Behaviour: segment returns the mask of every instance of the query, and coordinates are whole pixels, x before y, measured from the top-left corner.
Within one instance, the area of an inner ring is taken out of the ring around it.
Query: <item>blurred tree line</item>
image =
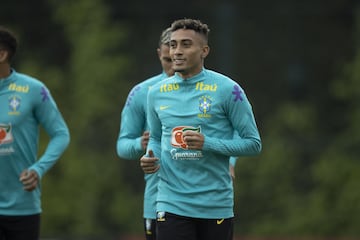
[[[243,86],[252,103],[263,142],[263,152],[259,157],[239,158],[236,168],[235,193],[235,231],[237,235],[268,236],[360,236],[360,193],[358,186],[360,179],[360,105],[360,11],[358,1],[346,0],[287,0],[225,1],[203,0],[174,3],[165,1],[59,0],[3,0],[0,7],[0,23],[14,30],[19,37],[20,47],[14,66],[17,70],[38,78],[48,85],[70,127],[72,140],[69,149],[42,181],[43,195],[42,236],[120,236],[124,234],[143,234],[142,225],[143,174],[137,161],[122,160],[117,157],[115,147],[119,129],[121,111],[129,91],[133,85],[161,71],[156,55],[156,48],[160,32],[176,19],[187,17],[197,18],[207,23],[211,29],[210,38],[211,53],[205,63],[206,67],[227,74]],[[47,139],[45,134],[41,140],[41,148],[45,146]]]

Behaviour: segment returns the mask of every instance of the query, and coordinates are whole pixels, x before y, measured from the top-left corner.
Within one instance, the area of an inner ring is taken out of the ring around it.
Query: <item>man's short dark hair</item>
[[[18,43],[16,38],[14,34],[9,30],[6,28],[2,26],[0,26],[0,50],[4,50],[8,51],[8,61],[10,62],[13,58],[16,52]]]
[[[190,19],[185,19],[187,18],[183,19],[176,20],[172,23],[171,27],[171,31],[173,32],[179,29],[189,29],[194,30],[194,31],[203,35],[207,42],[208,38],[208,35],[210,31],[207,24],[202,23],[200,20]]]

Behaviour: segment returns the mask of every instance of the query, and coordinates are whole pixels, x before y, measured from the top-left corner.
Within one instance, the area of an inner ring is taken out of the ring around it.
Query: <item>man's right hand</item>
[[[148,156],[144,155],[140,160],[140,165],[144,172],[144,173],[151,174],[157,172],[160,167],[159,163],[158,165],[158,160],[160,160],[156,157],[155,157],[152,150],[149,150],[148,152]]]

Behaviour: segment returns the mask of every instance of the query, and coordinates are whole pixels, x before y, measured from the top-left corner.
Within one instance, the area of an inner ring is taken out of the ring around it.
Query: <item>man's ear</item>
[[[8,57],[8,51],[4,50],[0,50],[0,63],[5,63],[7,61]]]
[[[206,58],[210,51],[210,47],[208,45],[204,45],[202,50],[202,54],[201,55],[202,59]]]
[[[157,48],[157,51],[156,49],[158,57],[160,58],[161,56],[161,49],[159,48]]]

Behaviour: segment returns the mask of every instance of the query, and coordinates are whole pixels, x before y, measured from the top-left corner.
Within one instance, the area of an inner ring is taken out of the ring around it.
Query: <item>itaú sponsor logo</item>
[[[11,83],[8,88],[9,90],[17,92],[28,93],[29,91],[29,86],[27,85],[18,85],[14,83]]]
[[[198,82],[195,87],[196,90],[199,91],[209,91],[216,92],[217,90],[217,84],[204,84],[204,82]]]
[[[178,89],[180,88],[179,84],[175,83],[169,83],[165,84],[162,84],[160,87],[160,92],[168,92],[180,90]]]

